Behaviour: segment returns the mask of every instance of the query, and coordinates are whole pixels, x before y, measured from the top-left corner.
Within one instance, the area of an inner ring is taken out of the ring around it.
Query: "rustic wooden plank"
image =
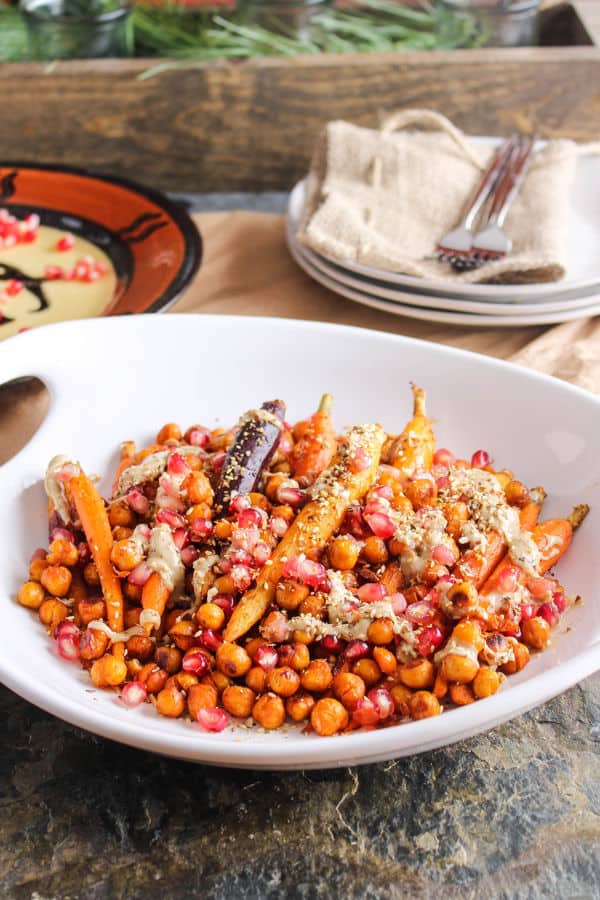
[[[0,67],[0,88],[5,126],[0,133],[0,159],[65,163],[128,175],[168,190],[259,190],[287,188],[305,171],[319,129],[331,118],[345,118],[374,127],[392,109],[429,106],[443,112],[470,133],[505,133],[511,129],[538,130],[543,136],[569,136],[586,141],[600,134],[600,49],[593,47],[561,47],[367,55],[321,56],[294,59],[266,58],[235,63],[219,62],[166,72],[143,81],[139,77],[153,63],[142,60],[69,61],[47,68],[41,64],[14,64]]]

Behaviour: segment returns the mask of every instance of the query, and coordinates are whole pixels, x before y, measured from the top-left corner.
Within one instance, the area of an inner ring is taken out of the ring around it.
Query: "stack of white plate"
[[[301,182],[291,191],[287,221],[287,238],[289,249],[298,263],[311,277],[337,293],[353,301],[391,313],[428,321],[477,326],[518,326],[552,324],[600,314],[600,158],[592,156],[579,158],[573,190],[570,246],[568,250],[566,275],[558,282],[521,285],[464,284],[423,279],[374,268],[348,261],[333,260],[315,252],[298,241],[297,235],[305,198],[305,181]]]

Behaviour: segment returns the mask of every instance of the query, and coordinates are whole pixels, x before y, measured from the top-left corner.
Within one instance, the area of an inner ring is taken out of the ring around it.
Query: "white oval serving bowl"
[[[490,729],[564,691],[600,667],[600,398],[565,383],[494,359],[383,333],[318,323],[260,318],[170,315],[69,322],[37,329],[6,341],[0,351],[0,384],[19,375],[37,375],[45,381],[51,392],[51,412],[35,436],[21,452],[0,469],[0,529],[3,551],[0,592],[3,614],[0,635],[0,680],[21,696],[58,717],[97,734],[144,749],[193,761],[248,768],[283,769],[346,766],[390,759],[439,747]],[[291,729],[267,734],[235,727],[210,735],[191,722],[161,718],[150,705],[127,710],[112,692],[95,690],[85,672],[57,658],[35,614],[18,606],[14,598],[33,549],[47,541],[46,508],[42,479],[47,460],[60,451],[80,460],[88,472],[105,474],[100,487],[107,491],[122,439],[149,441],[165,421],[231,425],[243,411],[277,395],[287,402],[290,421],[310,414],[324,390],[335,394],[334,420],[339,428],[356,422],[379,421],[391,432],[399,432],[410,414],[410,380],[425,386],[439,444],[467,456],[480,447],[488,449],[501,467],[511,468],[529,485],[543,484],[550,493],[543,516],[566,514],[574,504],[587,500],[593,508],[557,571],[569,590],[586,598],[563,618],[549,650],[537,655],[521,673],[508,679],[496,696],[427,720],[376,730],[323,739]]]

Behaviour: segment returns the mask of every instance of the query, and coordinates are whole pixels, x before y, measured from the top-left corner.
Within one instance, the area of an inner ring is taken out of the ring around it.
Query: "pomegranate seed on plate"
[[[224,612],[227,619],[231,616],[234,606],[234,599],[231,595],[225,594],[218,594],[213,596],[211,602],[221,608]]]
[[[234,586],[237,591],[242,592],[246,591],[252,583],[253,577],[248,567],[241,565],[234,565],[231,570],[230,574],[233,580]]]
[[[197,715],[197,720],[201,727],[208,732],[215,733],[221,732],[227,725],[229,720],[225,711],[217,707],[206,707],[198,710]]]
[[[260,566],[264,565],[271,556],[271,549],[267,543],[260,541],[262,542],[257,543],[253,551],[253,555],[255,563]]]
[[[50,541],[59,540],[64,540],[72,543],[76,542],[73,534],[70,530],[60,527],[55,527],[52,531],[50,535]]]
[[[280,486],[277,491],[277,499],[279,503],[288,505],[295,508],[299,507],[303,502],[306,496],[304,492],[297,487]]]
[[[364,518],[374,535],[385,540],[393,536],[395,529],[394,523],[390,517],[383,513],[373,513],[369,514],[365,514]]]
[[[232,512],[239,515],[242,511],[250,508],[252,504],[250,499],[247,494],[238,494],[232,499],[230,504],[230,508]]]
[[[134,486],[127,491],[126,498],[128,504],[132,510],[140,515],[147,515],[150,508],[150,504],[149,500],[145,495],[140,488]]]
[[[379,720],[384,720],[392,715],[394,711],[394,701],[389,691],[381,687],[370,689],[367,695],[367,699],[373,704],[378,714]]]
[[[261,625],[261,634],[264,639],[276,643],[282,643],[288,638],[289,630],[289,624],[287,615],[279,610],[270,614],[267,621]]]
[[[553,594],[554,583],[548,579],[541,577],[539,578],[529,578],[527,582],[527,587],[532,596],[533,597],[538,600],[544,600]]]
[[[507,565],[498,573],[498,585],[501,591],[510,592],[515,591],[519,583],[521,573],[518,567]]]
[[[433,547],[431,554],[433,560],[441,565],[452,567],[456,561],[455,555],[450,548],[442,544],[440,544]]]
[[[180,551],[189,543],[190,539],[189,531],[185,528],[178,528],[173,533],[173,540],[175,544]]]
[[[432,625],[427,625],[419,635],[417,639],[417,649],[420,656],[427,656],[441,645],[444,639],[444,635],[439,627]]]
[[[405,613],[406,618],[413,623],[419,625],[426,625],[430,624],[436,611],[430,602],[424,601],[417,601],[407,606]]]
[[[172,529],[186,528],[186,521],[182,516],[170,509],[162,508],[156,513],[156,521],[162,524],[167,524]]]
[[[544,602],[538,611],[538,614],[546,620],[551,627],[555,627],[558,623],[560,619],[560,614],[556,606],[553,602]]]
[[[128,579],[129,583],[142,587],[144,586],[152,574],[153,570],[146,561],[143,561],[134,568],[129,574]]]
[[[343,640],[334,635],[327,635],[322,638],[320,643],[324,650],[333,655],[337,655],[343,651],[345,645]]]
[[[474,467],[481,468],[490,465],[491,461],[491,458],[488,452],[484,450],[478,450],[472,455],[471,462],[471,466]]]
[[[47,280],[59,280],[65,278],[65,271],[62,267],[53,265],[46,265],[44,271],[44,278]]]
[[[55,636],[58,654],[65,660],[72,661],[79,659],[80,651],[80,633],[78,628],[73,622],[67,621],[62,621],[55,631]]]
[[[557,591],[552,594],[552,601],[555,605],[560,613],[562,613],[566,610],[567,606],[567,600],[563,592]]]
[[[168,456],[167,469],[168,473],[172,475],[179,476],[188,474],[191,470],[185,458],[181,453],[173,452]]]
[[[520,607],[521,621],[528,621],[536,615],[536,606],[532,603],[523,603]]]
[[[196,560],[200,555],[200,551],[192,544],[187,544],[181,551],[180,558],[181,556],[181,560],[186,567],[191,567]]]
[[[253,526],[259,528],[263,525],[263,518],[264,514],[256,508],[251,507],[241,511],[238,517],[237,522],[239,528],[245,529]]]
[[[208,673],[210,669],[210,663],[208,657],[198,648],[193,648],[187,651],[182,660],[182,669],[187,672],[194,675],[201,676]]]
[[[445,448],[440,448],[434,453],[433,460],[433,465],[451,466],[455,461],[455,457],[453,453],[449,450]]]
[[[375,582],[369,582],[358,588],[358,598],[363,603],[372,603],[382,600],[385,596],[385,589],[382,584]]]
[[[345,649],[343,654],[344,658],[350,661],[355,661],[363,658],[369,654],[369,644],[365,641],[358,639],[353,639],[348,644]]]
[[[193,519],[190,525],[193,535],[201,539],[210,536],[214,527],[212,521],[206,518],[198,517]]]
[[[367,696],[358,700],[352,712],[352,722],[362,727],[367,726],[375,726],[380,720],[379,709],[371,699]]]
[[[13,297],[18,295],[22,291],[24,287],[23,283],[17,279],[10,279],[5,283],[4,287],[4,291],[9,297]]]
[[[273,646],[263,645],[256,650],[253,660],[256,664],[265,670],[270,670],[276,667],[279,661],[279,655],[277,650]]]
[[[270,529],[273,535],[280,538],[286,533],[289,527],[287,521],[283,517],[275,516],[270,519],[269,524]]]
[[[407,601],[404,595],[399,592],[390,595],[388,599],[390,600],[394,614],[398,616],[402,615],[405,611],[407,607]]]
[[[69,233],[64,235],[57,241],[55,249],[60,252],[70,251],[75,245],[75,239],[73,235]]]
[[[206,448],[210,441],[210,432],[201,426],[193,426],[186,434],[186,440],[190,445],[202,448]]]
[[[133,681],[125,683],[121,691],[120,698],[125,705],[131,708],[137,707],[138,706],[146,701],[148,696],[146,687],[144,683],[140,681]]]

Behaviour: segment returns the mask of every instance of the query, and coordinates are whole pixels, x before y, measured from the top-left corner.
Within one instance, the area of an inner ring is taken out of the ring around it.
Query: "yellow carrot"
[[[162,617],[171,592],[158,572],[153,572],[144,586],[142,590],[142,606],[144,610],[154,610]],[[146,624],[146,630],[150,633],[154,627],[152,623]]]
[[[123,600],[120,581],[114,570],[110,559],[112,547],[114,542],[108,517],[104,502],[93,484],[82,471],[70,480],[68,487],[91,552],[99,577],[107,612],[108,624],[115,631],[123,631]]]
[[[412,389],[414,401],[413,408],[413,416],[399,436],[393,440],[386,453],[386,461],[399,470],[407,479],[419,471],[429,471],[433,461],[435,442],[434,436],[430,421],[426,414],[425,390],[413,384]]]
[[[379,425],[357,426],[350,430],[347,441],[340,446],[332,463],[315,484],[315,498],[302,509],[272,555],[269,566],[265,565],[258,574],[256,586],[244,595],[236,607],[224,633],[225,640],[234,641],[249,630],[263,616],[274,597],[277,583],[282,576],[286,560],[301,554],[310,556],[311,552],[322,548],[330,538],[339,528],[347,508],[362,497],[368,491],[375,481],[385,434]]]

